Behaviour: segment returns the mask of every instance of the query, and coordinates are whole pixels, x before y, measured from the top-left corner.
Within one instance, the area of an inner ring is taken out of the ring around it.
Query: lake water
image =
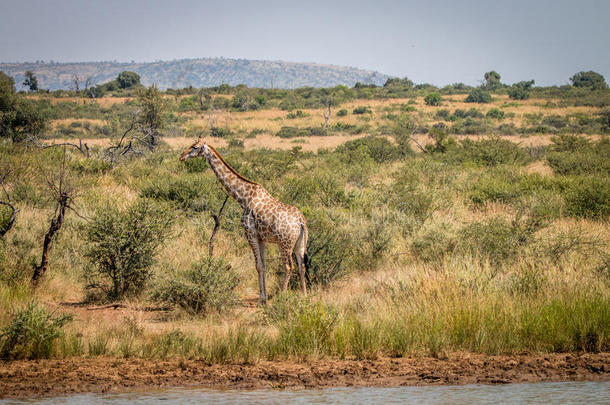
[[[509,403],[550,404],[610,404],[610,382],[562,382],[560,383],[544,383],[493,385],[435,386],[379,388],[364,387],[354,388],[337,388],[313,390],[265,390],[249,391],[194,389],[174,389],[152,392],[138,392],[103,394],[85,394],[27,400],[0,400],[0,404],[65,404],[69,405],[84,404],[164,404],[172,403],[189,404],[211,403],[215,405],[226,404],[350,404],[364,403],[403,404],[407,403],[422,404],[456,404]]]

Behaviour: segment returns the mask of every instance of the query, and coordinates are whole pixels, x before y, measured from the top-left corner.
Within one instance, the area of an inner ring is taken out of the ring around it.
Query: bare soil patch
[[[586,354],[563,354],[495,356],[466,353],[455,353],[442,358],[416,356],[401,358],[381,358],[374,360],[343,360],[329,359],[298,362],[291,361],[265,362],[254,364],[234,364],[212,365],[197,360],[162,360],[102,358],[76,358],[0,363],[0,398],[34,397],[87,392],[113,392],[147,388],[186,387],[246,389],[318,388],[344,386],[389,386],[459,384],[481,383],[486,384],[551,381],[610,381],[610,353]]]

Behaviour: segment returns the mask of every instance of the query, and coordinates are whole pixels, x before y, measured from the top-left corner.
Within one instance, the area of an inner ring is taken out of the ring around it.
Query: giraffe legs
[[[291,275],[293,266],[292,257],[291,258],[292,251],[291,249],[287,249],[283,247],[280,247],[281,253],[282,262],[284,267],[285,273],[285,277],[282,286],[283,291],[287,290]]]
[[[265,265],[265,246],[264,242],[259,239],[255,236],[248,234],[248,240],[252,249],[259,278],[259,304],[265,304],[267,300],[266,286],[265,277],[266,266]]]
[[[302,292],[306,294],[307,290],[305,275],[305,254],[308,236],[306,228],[302,228],[302,232],[299,238],[296,243],[295,248],[295,254],[297,262],[300,279]]]

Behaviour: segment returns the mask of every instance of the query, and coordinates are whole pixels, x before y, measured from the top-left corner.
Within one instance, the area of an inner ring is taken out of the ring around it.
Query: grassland
[[[427,106],[422,97],[353,100],[333,107],[328,136],[318,132],[324,121],[323,108],[303,108],[296,117],[277,107],[243,112],[224,109],[197,111],[182,109],[184,96],[165,96],[170,111],[164,144],[152,153],[108,165],[103,151],[122,131],[120,116],[134,105],[130,98],[104,98],[87,108],[88,100],[42,100],[56,115],[43,138],[48,143],[81,138],[92,147],[88,158],[72,148],[65,148],[67,179],[75,191],[74,205],[52,248],[49,270],[36,290],[28,282],[55,207],[46,186],[61,165],[64,148],[40,149],[7,142],[1,143],[2,169],[19,168],[6,185],[20,211],[14,228],[4,237],[0,289],[0,327],[9,325],[16,310],[34,301],[51,311],[75,315],[45,353],[52,358],[109,356],[154,359],[180,358],[222,363],[325,359],[361,360],[418,355],[441,358],[455,352],[497,355],[579,352],[607,352],[610,347],[610,182],[608,137],[598,118],[602,108],[562,104],[559,99],[537,98],[515,102],[500,94],[489,104],[464,103],[465,95],[446,95],[440,107]],[[236,272],[239,282],[233,291],[239,304],[200,316],[180,307],[167,308],[152,299],[167,273],[178,277],[204,254],[214,224],[209,214],[219,210],[224,196],[211,170],[202,162],[178,162],[178,152],[202,133],[240,173],[264,185],[275,196],[304,210],[312,237],[311,293],[279,292],[280,268],[277,248],[271,247],[267,257],[271,300],[265,308],[255,306],[258,288],[251,252],[239,224],[239,206],[232,200],[226,210],[214,253]],[[138,292],[120,300],[119,309],[101,308],[110,301],[85,289],[87,269],[95,265],[86,257],[88,225],[109,205],[125,209],[143,199],[152,200],[173,218],[167,239],[156,249],[149,279]],[[280,137],[284,127],[316,131],[304,136]],[[423,154],[404,134],[429,147]],[[222,137],[209,137],[211,128],[223,128]],[[359,107],[369,108],[363,115],[352,112]],[[462,116],[455,110],[471,111],[473,116]],[[494,118],[494,108],[503,112],[503,118]],[[447,138],[433,138],[440,130]]]

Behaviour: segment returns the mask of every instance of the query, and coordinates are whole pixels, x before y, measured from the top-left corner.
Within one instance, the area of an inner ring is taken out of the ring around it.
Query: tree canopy
[[[29,70],[25,72],[25,78],[23,82],[23,85],[29,88],[30,91],[37,91],[38,89],[38,81],[36,77],[33,72]]]
[[[605,79],[602,75],[593,71],[586,72],[582,71],[573,75],[570,80],[575,87],[589,88],[593,90],[598,90],[607,89],[608,85],[606,84]]]

